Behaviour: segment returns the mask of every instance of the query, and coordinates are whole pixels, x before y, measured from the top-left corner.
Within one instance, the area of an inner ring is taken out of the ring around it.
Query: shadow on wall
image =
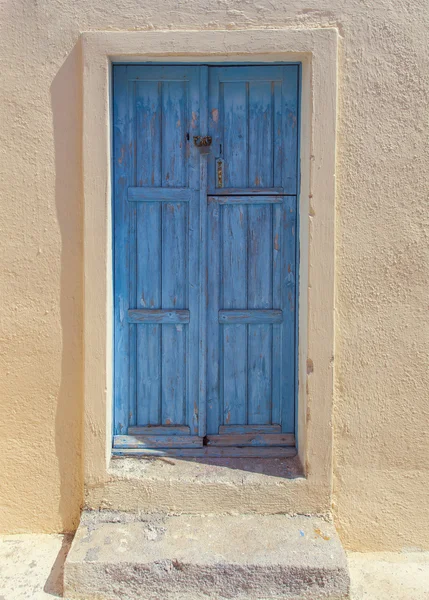
[[[57,402],[55,424],[55,442],[60,474],[60,494],[59,511],[64,531],[74,531],[78,525],[83,498],[82,431],[83,409],[83,204],[82,181],[82,100],[81,51],[79,41],[68,56],[55,77],[50,88],[53,123],[56,177],[55,181],[56,211],[61,234],[61,290],[60,305],[62,336],[61,381]]]

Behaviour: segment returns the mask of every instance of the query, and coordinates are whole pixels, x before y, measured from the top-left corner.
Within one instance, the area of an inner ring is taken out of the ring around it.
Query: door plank
[[[216,204],[208,203],[208,231],[207,235],[208,257],[208,287],[209,291],[207,299],[207,337],[208,349],[207,372],[207,432],[216,433],[222,419],[221,415],[222,411],[223,385],[220,384],[223,379],[223,357],[221,351],[221,345],[223,341],[223,334],[218,322],[218,313],[220,305],[221,283],[221,207]]]
[[[283,197],[278,195],[279,196],[267,196],[261,195],[251,196],[245,195],[247,196],[210,196],[208,200],[210,204],[211,203],[215,203],[223,205],[248,205],[283,204]]]
[[[130,199],[130,190],[151,190],[161,185],[161,123],[162,109],[161,105],[162,85],[159,81],[136,82],[136,136],[135,140],[136,164],[136,181],[140,187],[128,187],[128,202]],[[137,212],[137,235],[136,302],[134,306],[138,309],[159,309],[161,305],[161,206],[155,203],[147,204],[143,203],[133,207]],[[161,414],[161,327],[153,322],[152,326],[135,328],[137,343],[136,353],[137,409],[136,423],[156,424],[160,422]]]
[[[283,68],[282,91],[282,145],[283,149],[282,158],[282,184],[287,194],[298,194],[297,164],[298,156],[298,94],[299,72],[298,66],[288,66]]]
[[[268,433],[275,434],[273,433],[281,434],[281,425],[277,424],[269,425],[261,425],[224,425],[219,427],[219,435],[227,434],[256,433]]]
[[[194,399],[195,406],[198,397],[198,405],[193,410],[198,412],[198,432],[200,436],[205,437],[207,429],[207,317],[209,287],[208,289],[207,242],[207,194],[208,168],[207,161],[209,156],[205,153],[200,153],[199,160],[199,171],[194,174],[200,179],[195,182],[195,186],[200,188],[197,207],[199,214],[199,223],[197,219],[192,229],[195,236],[199,233],[195,261],[191,269],[191,273],[198,273],[199,281],[194,290],[199,293],[198,305],[195,301],[195,309],[199,311],[199,345],[197,354],[197,348],[193,347],[191,351],[195,353],[196,360],[195,375],[197,381],[196,372],[198,367],[198,395],[195,391]],[[199,82],[200,116],[200,130],[204,136],[208,131],[208,67],[201,66]],[[197,259],[199,254],[199,262]]]
[[[160,309],[161,300],[161,206],[156,204],[149,204],[138,207],[137,233],[138,237],[137,250],[137,267],[136,271],[137,285],[137,300],[136,304],[139,309],[128,310],[128,321],[132,323],[147,322],[148,312],[155,316]],[[150,321],[153,326],[136,328],[137,344],[137,423],[155,424],[160,422],[160,413],[161,383],[160,379],[161,369],[161,327],[156,323],[162,323],[162,319],[154,318]]]
[[[248,84],[245,82],[237,82],[233,81],[222,85],[223,96],[221,100],[223,104],[223,109],[222,113],[223,121],[223,152],[222,156],[224,159],[224,187],[248,187],[249,183],[248,178]]]
[[[162,306],[177,309],[187,308],[187,294],[186,283],[188,279],[188,203],[162,203]],[[164,81],[162,85],[162,187],[183,187],[187,185],[187,155],[185,142],[187,131],[187,83],[183,81]],[[178,324],[174,327],[162,326],[162,424],[185,424],[187,410],[186,406],[187,350],[187,325]]]
[[[270,195],[286,195],[283,187],[276,186],[278,187],[261,188],[245,187],[229,187],[219,188],[209,187],[209,194],[215,198],[218,196],[247,196]]]
[[[283,319],[283,311],[279,310],[265,309],[255,309],[251,310],[219,310],[219,323],[226,324],[267,324],[282,323]]]
[[[132,436],[139,435],[186,435],[190,435],[191,433],[190,427],[186,426],[168,425],[170,426],[153,426],[150,425],[146,426],[132,426],[128,428],[128,435]]]
[[[162,83],[158,81],[135,82],[136,95],[135,101],[136,111],[136,132],[135,141],[136,163],[136,183],[138,187],[128,187],[128,200],[130,200],[130,190],[139,190],[143,187],[147,190],[152,190],[161,185],[161,126],[162,108],[161,104],[162,90]],[[130,68],[128,68],[128,77],[130,81]]]
[[[136,457],[140,456],[159,457],[198,458],[287,458],[296,456],[297,452],[296,448],[291,446],[255,447],[228,447],[204,446],[200,448],[183,448],[153,449],[132,448],[128,449],[118,448],[113,447],[112,454],[115,457]]]
[[[185,308],[187,302],[185,284],[187,277],[187,232],[188,228],[187,211],[187,205],[182,203],[163,203],[162,208],[162,234],[163,238],[162,253],[162,306]],[[162,424],[185,424],[186,414],[185,397],[186,393],[187,355],[187,329],[185,324],[178,323],[174,327],[162,325]]]
[[[248,185],[256,188],[269,188],[273,186],[273,174],[274,152],[273,138],[274,130],[273,126],[272,101],[273,86],[271,81],[250,81],[248,85],[248,104],[249,108],[248,117],[249,140],[248,155]]]
[[[151,313],[155,315],[161,305],[161,213],[160,206],[155,204],[148,204],[138,208],[137,232],[138,236],[137,272],[137,306],[142,308],[127,311],[129,323],[149,322],[142,316]],[[160,319],[152,318],[150,327],[136,327],[137,346],[137,423],[143,423],[154,424],[159,423],[160,415],[161,384],[160,378],[161,370],[161,327],[156,323],[162,323]]]
[[[248,325],[248,424],[264,423],[268,425],[271,421],[272,383],[272,328],[269,323],[277,323],[282,320],[282,314],[275,311],[269,310],[272,306],[272,206],[248,206],[248,213],[248,303],[249,313],[270,312],[273,320],[268,323],[255,321]]]
[[[190,448],[202,447],[203,443],[203,439],[197,436],[175,435],[126,435],[122,436],[114,436],[114,447],[117,448]]]
[[[296,261],[296,197],[289,197],[285,203],[281,222],[283,246],[282,277],[282,302],[284,319],[282,341],[282,423],[283,431],[294,431],[295,423],[295,403],[290,400],[295,398],[295,382],[296,372],[294,367],[297,353],[295,324],[296,314],[296,283],[295,279]]]
[[[133,202],[190,202],[192,195],[192,190],[185,188],[172,188],[160,187],[156,188],[142,187],[128,187],[128,201]]]
[[[234,66],[223,66],[214,68],[216,76],[219,82],[223,83],[228,82],[240,82],[259,81],[264,82],[281,81],[283,77],[283,70],[285,67],[282,65],[273,65],[267,64],[262,66],[250,66],[246,65]],[[294,68],[297,65],[287,65],[286,68]]]
[[[239,433],[237,434],[233,434],[213,435],[207,436],[207,446],[225,446],[240,447],[249,446],[253,447],[260,446],[295,446],[295,436],[292,434],[274,434],[252,433]]]
[[[273,224],[272,241],[271,239],[273,261],[272,272],[273,282],[272,286],[273,304],[273,309],[279,309],[283,306],[282,301],[283,295],[282,286],[283,243],[281,223],[283,208],[277,205],[273,207]],[[282,335],[283,327],[279,324],[273,326],[273,343],[272,350],[273,354],[272,387],[272,422],[278,423],[282,423],[282,367],[283,363],[282,344]],[[286,330],[285,335],[289,334]]]
[[[128,285],[130,306],[135,307],[137,299],[137,281],[135,276],[137,268],[137,206],[130,206],[129,248],[129,253],[128,257],[129,265],[129,278]],[[128,423],[133,426],[136,422],[137,407],[137,331],[135,327],[130,327],[129,336],[129,352],[130,356],[129,375],[130,384],[129,395],[129,404]],[[132,164],[129,165],[129,176],[131,185],[136,185],[136,177],[135,142],[135,137],[137,113],[136,106],[136,84],[133,82],[128,82],[128,104],[129,126],[129,139],[134,142],[133,146],[131,160]]]
[[[132,121],[129,114],[128,105],[128,84],[126,68],[114,70],[113,84],[114,92],[114,106],[113,110],[114,128],[113,170],[114,174],[114,192],[115,196],[114,211],[115,233],[114,288],[114,344],[115,352],[114,375],[114,432],[118,434],[126,432],[129,423],[130,403],[130,328],[126,316],[129,305],[129,289],[130,213],[129,205],[126,201],[127,188],[134,183],[132,169],[133,162],[130,147],[132,141],[131,132]]]
[[[223,261],[222,265],[223,285],[223,305],[225,309],[235,309],[247,305],[247,214],[246,207],[238,206],[226,206],[222,208],[223,218]],[[223,341],[223,378],[223,423],[247,423],[247,326],[225,323],[222,329]]]
[[[162,187],[185,187],[187,183],[187,158],[185,150],[185,143],[187,131],[187,81],[164,81],[162,85],[162,150],[161,154],[162,172]]]
[[[189,310],[175,310],[153,309],[151,310],[141,309],[128,310],[128,322],[138,324],[138,323],[153,324],[170,324],[189,323],[190,319],[190,314]]]

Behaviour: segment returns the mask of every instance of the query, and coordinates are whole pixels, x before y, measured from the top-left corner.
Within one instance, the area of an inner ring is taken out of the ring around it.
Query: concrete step
[[[348,597],[349,579],[346,557],[333,525],[320,518],[303,516],[267,515],[140,515],[102,511],[86,511],[83,515],[65,565],[64,578],[64,596],[71,599],[102,600],[219,600],[223,599],[250,600],[286,599],[291,600],[338,600]]]

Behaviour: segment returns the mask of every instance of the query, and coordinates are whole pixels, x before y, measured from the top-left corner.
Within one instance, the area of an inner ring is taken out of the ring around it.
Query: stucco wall
[[[334,512],[344,543],[354,549],[429,547],[428,498],[429,444],[427,434],[429,374],[427,366],[429,339],[427,320],[429,257],[427,204],[428,174],[428,6],[426,0],[370,2],[332,0],[325,11],[316,0],[275,2],[185,0],[158,2],[80,0],[73,2],[16,0],[0,6],[1,108],[1,274],[0,441],[0,529],[4,531],[66,531],[76,527],[83,495],[81,456],[83,399],[82,288],[81,91],[78,39],[80,30],[105,30],[337,26],[340,33],[339,101],[337,180],[337,292],[336,303]]]

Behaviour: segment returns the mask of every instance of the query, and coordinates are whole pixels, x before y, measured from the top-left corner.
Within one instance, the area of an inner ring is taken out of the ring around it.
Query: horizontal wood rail
[[[271,188],[216,188],[212,190],[209,190],[208,195],[211,196],[234,195],[250,196],[259,195],[290,195],[288,194],[284,194],[284,187],[273,187]]]
[[[206,458],[221,458],[225,457],[242,458],[286,458],[296,456],[297,452],[296,448],[291,446],[251,447],[243,447],[239,448],[235,447],[204,446],[200,448],[160,448],[156,449],[148,448],[122,448],[114,447],[111,454],[115,457],[150,456],[155,457],[157,456],[195,458],[199,457]]]
[[[189,202],[192,197],[193,190],[188,188],[146,187],[128,187],[128,201],[135,202]]]
[[[114,448],[131,449],[185,448],[199,448],[203,446],[203,438],[196,436],[164,435],[123,435],[125,436],[116,435],[114,438]]]
[[[221,425],[219,428],[219,435],[228,434],[247,434],[251,433],[268,434],[281,434],[281,426],[277,424],[271,425]]]
[[[287,446],[295,446],[295,436],[292,434],[269,434],[250,433],[246,434],[235,434],[213,435],[207,437],[207,446],[220,446],[243,447],[249,446],[254,447]]]
[[[283,196],[275,196],[258,195],[254,196],[209,196],[209,203],[224,205],[246,205],[283,204]]]
[[[181,436],[191,435],[190,426],[168,425],[147,425],[145,426],[132,426],[128,427],[128,435],[183,435]]]
[[[128,322],[136,324],[178,324],[189,323],[190,319],[190,314],[189,310],[171,310],[155,309],[151,310],[147,309],[133,309],[128,311]]]
[[[254,310],[220,310],[218,319],[220,324],[273,324],[282,323],[283,319],[283,312],[280,310],[256,309]]]

